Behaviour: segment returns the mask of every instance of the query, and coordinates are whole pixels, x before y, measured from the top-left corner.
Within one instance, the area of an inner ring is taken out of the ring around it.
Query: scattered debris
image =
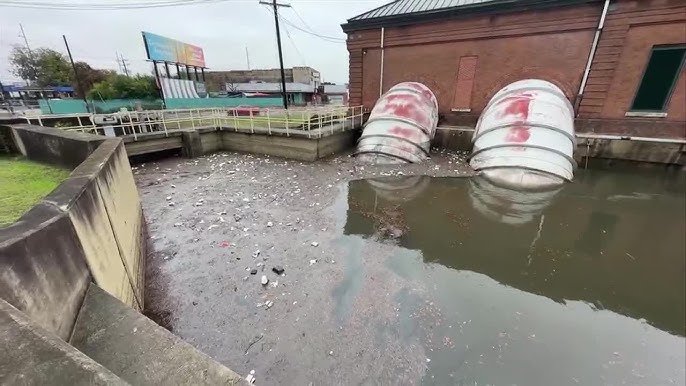
[[[311,246],[316,247],[320,244],[319,243],[315,241],[314,240],[311,244]]]
[[[284,273],[284,268],[282,266],[278,265],[272,268],[272,271],[278,275],[280,275]]]
[[[254,252],[253,252],[252,256],[253,258],[257,258],[260,254],[261,253],[259,249],[257,250]]]
[[[248,383],[250,384],[254,384],[255,382],[255,378],[254,373],[255,375],[255,370],[251,370],[249,375],[245,378]]]
[[[268,309],[272,307],[274,303],[274,302],[270,300],[271,301],[267,301],[265,304],[266,309]]]
[[[272,227],[273,226],[273,222],[269,221],[268,223],[267,221],[267,227]]]
[[[317,261],[316,259],[312,259],[309,261],[309,265],[311,266],[317,262]]]
[[[263,334],[259,334],[261,335],[256,335],[253,339],[248,345],[248,346],[245,351],[245,355],[247,355],[250,348],[255,344],[261,340],[264,336]],[[253,371],[252,369],[251,374],[254,374],[254,370]]]

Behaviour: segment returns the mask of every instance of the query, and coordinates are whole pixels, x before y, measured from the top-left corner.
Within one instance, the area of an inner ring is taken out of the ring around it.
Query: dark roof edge
[[[426,22],[443,20],[477,14],[487,14],[491,13],[523,11],[564,6],[570,6],[588,3],[597,3],[603,0],[504,0],[502,1],[458,6],[454,7],[428,11],[404,14],[386,16],[382,17],[358,20],[354,20],[348,19],[347,23],[341,25],[343,32],[347,33],[352,31],[385,27],[391,27],[422,23]]]

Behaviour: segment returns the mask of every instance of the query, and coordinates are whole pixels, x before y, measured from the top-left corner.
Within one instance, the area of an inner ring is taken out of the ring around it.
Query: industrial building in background
[[[548,81],[560,88],[573,105],[577,132],[612,134],[623,136],[682,139],[686,137],[686,76],[683,63],[686,50],[686,3],[682,0],[522,0],[517,2],[500,0],[452,0],[437,2],[418,0],[398,0],[349,19],[342,27],[348,36],[347,45],[350,56],[350,104],[372,108],[379,97],[397,83],[408,81],[422,82],[434,92],[439,104],[440,124],[473,126],[490,99],[503,87],[521,79],[534,78]]]
[[[236,70],[222,71],[206,71],[207,88],[214,95],[242,95],[250,97],[270,97],[281,94],[282,89],[280,69],[271,69]],[[292,67],[284,70],[288,105],[313,105],[325,103],[342,104],[347,103],[347,85],[335,85],[328,83],[322,83],[320,72],[310,67]]]

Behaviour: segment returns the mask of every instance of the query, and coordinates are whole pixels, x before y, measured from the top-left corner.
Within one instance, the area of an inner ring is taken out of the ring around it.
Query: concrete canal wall
[[[597,135],[595,133],[577,132],[577,147],[573,157],[582,166],[587,158],[602,160],[618,160],[636,162],[677,165],[682,166],[686,165],[686,139],[680,138],[659,140],[641,137],[633,137],[626,135]],[[471,141],[474,129],[470,126],[459,126],[451,127],[439,126],[432,142],[432,147],[469,151],[472,147]]]
[[[106,139],[102,137],[56,129],[23,125],[2,128],[10,133],[16,148],[29,159],[73,168],[71,175],[39,203],[13,224],[0,230],[0,296],[17,309],[24,312],[40,326],[64,339],[68,338],[87,287],[92,281],[126,304],[140,310],[143,306],[144,226],[141,205],[122,139]]]
[[[359,134],[358,130],[352,130],[340,131],[338,127],[333,127],[333,133],[326,127],[321,130],[321,137],[319,131],[308,132],[292,130],[288,134],[282,129],[274,129],[270,135],[266,128],[258,129],[253,133],[244,130],[238,131],[230,127],[214,127],[209,126],[193,129],[171,131],[166,134],[162,132],[139,134],[135,138],[129,135],[123,138],[128,156],[134,156],[162,151],[177,150],[187,157],[193,157],[224,150],[270,155],[305,161],[313,161],[352,148]]]

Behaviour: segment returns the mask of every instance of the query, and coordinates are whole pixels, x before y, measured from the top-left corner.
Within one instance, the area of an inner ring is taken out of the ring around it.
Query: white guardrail
[[[363,125],[363,106],[322,106],[318,107],[300,108],[296,107],[288,109],[247,107],[132,111],[124,111],[108,114],[45,114],[24,116],[28,123],[108,136],[118,136],[131,135],[136,140],[140,134],[161,132],[167,135],[175,131],[205,127],[220,127],[242,132],[291,135],[295,134],[318,138],[328,133],[349,130]]]

